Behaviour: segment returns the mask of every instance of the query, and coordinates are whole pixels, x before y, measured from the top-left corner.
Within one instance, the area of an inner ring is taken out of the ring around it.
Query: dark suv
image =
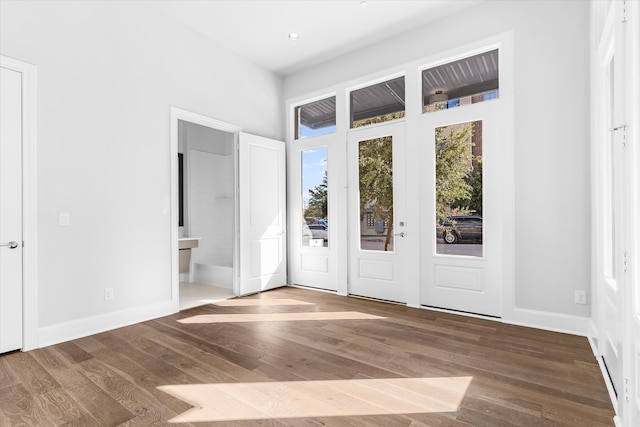
[[[438,235],[442,237],[445,243],[452,244],[463,242],[473,242],[482,243],[483,239],[483,221],[481,216],[475,215],[468,215],[464,216],[452,216],[446,221],[440,223],[438,227]]]

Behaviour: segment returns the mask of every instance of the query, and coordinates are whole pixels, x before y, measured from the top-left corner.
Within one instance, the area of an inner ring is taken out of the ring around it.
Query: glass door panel
[[[421,305],[500,317],[505,227],[504,204],[511,203],[506,189],[510,165],[503,157],[506,152],[506,141],[502,138],[498,103],[481,103],[472,108],[447,110],[439,114],[425,114],[415,131],[421,135],[420,141],[424,144],[424,166],[418,177],[421,183],[418,197],[423,200],[422,216],[425,225],[422,229],[421,241],[426,243],[421,252]]]
[[[319,147],[312,149],[304,150],[301,152],[302,190],[302,245],[314,247],[327,247],[329,240],[328,203],[327,147]]]
[[[406,255],[406,185],[404,173],[404,123],[400,122],[355,130],[348,134],[348,171],[349,273],[349,293],[374,298],[398,302],[406,302],[405,275]]]
[[[394,216],[393,205],[393,139],[390,135],[383,137],[359,141],[358,146],[359,207],[360,220],[360,249],[364,250],[385,251],[393,251],[393,220]]]
[[[483,257],[483,207],[482,134],[482,120],[438,127],[435,130],[435,182],[436,254]]]

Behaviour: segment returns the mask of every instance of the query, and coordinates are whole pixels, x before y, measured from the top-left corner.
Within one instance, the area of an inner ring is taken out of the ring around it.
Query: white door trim
[[[236,145],[237,143],[237,135],[242,131],[241,127],[206,116],[173,106],[169,107],[171,112],[170,163],[170,218],[171,224],[170,228],[171,236],[171,297],[175,312],[179,312],[179,270],[178,259],[179,255],[178,248],[179,231],[178,218],[178,120],[182,120],[188,122],[197,124],[222,131],[236,134]],[[234,294],[237,294],[237,290],[234,285]]]
[[[23,256],[23,351],[31,350],[38,347],[37,317],[38,313],[38,272],[37,247],[38,243],[37,226],[37,160],[36,93],[36,66],[4,56],[0,54],[0,67],[16,71],[22,73],[22,156],[23,204],[23,239],[24,243]]]

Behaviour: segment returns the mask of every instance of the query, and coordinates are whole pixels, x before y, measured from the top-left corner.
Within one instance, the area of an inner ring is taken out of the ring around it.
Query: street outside
[[[469,243],[446,244],[441,238],[437,238],[436,253],[439,255],[449,255],[468,256],[483,257],[483,244]],[[361,250],[368,250],[383,251],[384,249],[385,237],[369,236],[361,236]],[[393,251],[393,241],[392,239],[390,250]]]

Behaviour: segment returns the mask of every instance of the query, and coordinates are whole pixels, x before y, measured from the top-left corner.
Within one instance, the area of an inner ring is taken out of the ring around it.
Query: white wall
[[[433,23],[428,23],[422,28],[301,72],[285,77],[284,99],[295,98],[401,64],[429,56],[498,34],[513,31],[515,56],[515,218],[515,306],[522,309],[587,317],[591,306],[574,305],[574,289],[589,290],[590,221],[589,170],[589,3],[572,1],[489,1],[473,8]]]
[[[38,66],[37,130],[39,259],[38,314],[40,345],[60,341],[148,316],[164,314],[171,306],[170,233],[170,105],[176,106],[243,127],[248,132],[282,139],[281,78],[209,42],[194,33],[145,8],[143,2],[2,2],[0,8],[0,53]],[[70,213],[70,227],[58,226],[58,212]],[[114,288],[115,300],[103,301],[104,288]]]
[[[234,134],[186,122],[186,151],[189,201],[188,218],[188,232],[191,237],[201,237],[198,249],[191,250],[193,263],[215,264],[215,260],[223,259],[230,263],[233,259],[233,241],[235,224],[234,157]]]

